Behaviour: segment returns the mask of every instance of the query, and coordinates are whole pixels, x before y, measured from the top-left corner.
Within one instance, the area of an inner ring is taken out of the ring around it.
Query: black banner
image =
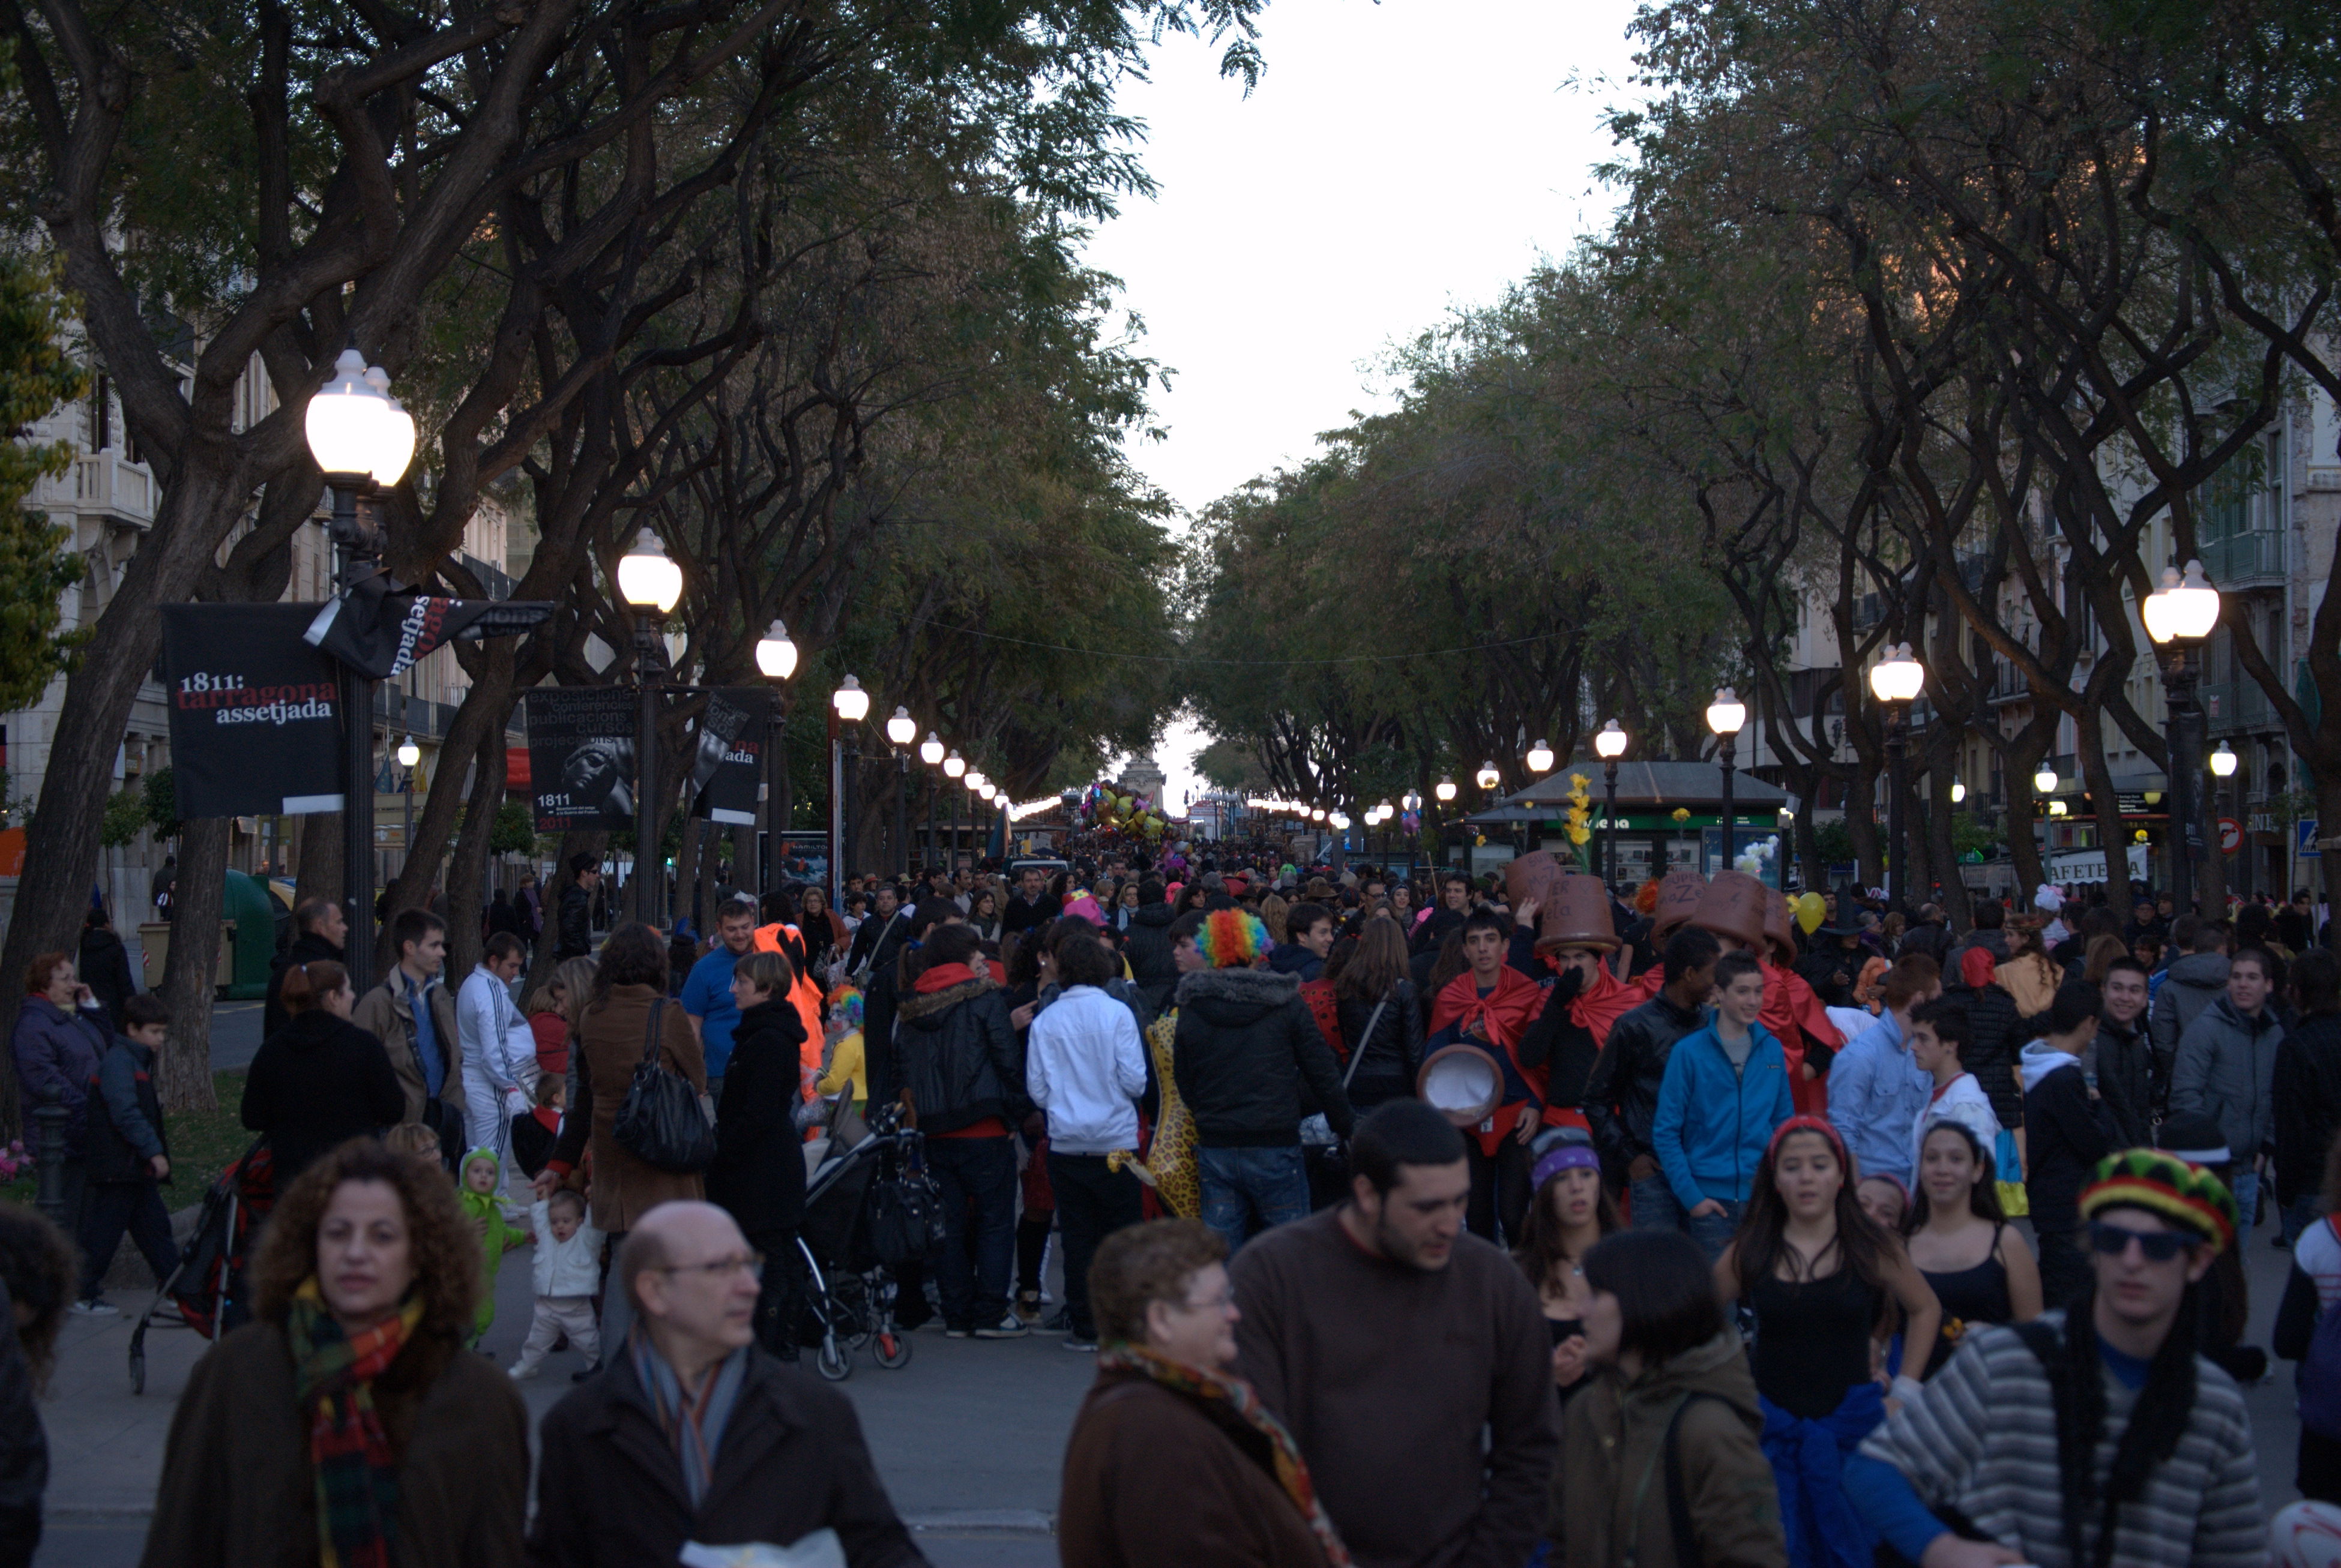
[[[166,689],[176,811],[184,819],[337,811],[344,807],[340,772],[342,729],[336,665],[305,640],[303,633],[318,610],[314,604],[167,604],[161,607],[163,635],[162,679]]]
[[[316,610],[304,635],[311,644],[376,679],[391,679],[447,641],[519,634],[548,619],[553,607],[549,601],[466,600],[415,593],[401,588],[384,572],[363,580]]]
[[[773,695],[764,688],[735,688],[713,690],[698,721],[696,751],[691,782],[692,815],[721,823],[751,826],[758,822],[758,789]]]
[[[633,825],[639,693],[631,687],[573,688],[541,687],[527,690],[524,701],[535,827],[541,832],[629,828]]]

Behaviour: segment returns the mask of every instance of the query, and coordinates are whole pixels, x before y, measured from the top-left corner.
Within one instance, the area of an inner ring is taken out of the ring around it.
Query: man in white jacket
[[[483,960],[463,982],[457,996],[456,1013],[465,1101],[468,1146],[506,1151],[512,1117],[532,1110],[531,1092],[537,1075],[534,1037],[528,1022],[511,996],[511,985],[525,963],[525,948],[516,936],[500,932],[489,938]]]
[[[1073,1350],[1094,1351],[1097,1341],[1086,1285],[1091,1260],[1103,1237],[1142,1218],[1140,1184],[1131,1170],[1111,1168],[1109,1154],[1137,1149],[1139,1128],[1136,1102],[1147,1090],[1145,1054],[1131,1009],[1103,988],[1115,972],[1112,959],[1094,938],[1078,930],[1056,946],[1054,956],[1061,995],[1031,1021],[1026,1052],[1027,1092],[1047,1116],[1049,1139],[1048,1168],[1063,1238],[1066,1300]]]
[[[1911,1061],[1932,1077],[1928,1102],[1918,1111],[1911,1131],[1912,1170],[1923,1168],[1921,1155],[1926,1131],[1938,1121],[1952,1120],[1967,1126],[1987,1151],[1994,1149],[2000,1127],[1989,1099],[1974,1075],[1964,1069],[1960,1055],[1971,1037],[1967,1006],[1959,1000],[1946,997],[1918,1005],[1910,1011],[1908,1041]],[[2002,1172],[1999,1179],[2018,1180],[2021,1173]]]

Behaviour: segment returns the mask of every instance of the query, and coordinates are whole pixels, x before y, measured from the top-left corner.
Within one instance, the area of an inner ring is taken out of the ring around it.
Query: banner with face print
[[[539,687],[523,694],[533,809],[539,833],[623,829],[633,826],[636,777],[636,738],[640,696],[634,689],[616,687],[582,688]]]
[[[312,813],[342,809],[342,710],[335,662],[303,640],[304,630],[318,610],[314,604],[173,604],[161,607],[163,632],[162,680],[165,686],[176,809],[182,819]]]
[[[693,816],[722,823],[753,827],[758,821],[758,794],[774,694],[758,687],[712,690],[697,722],[694,763],[691,782]]]

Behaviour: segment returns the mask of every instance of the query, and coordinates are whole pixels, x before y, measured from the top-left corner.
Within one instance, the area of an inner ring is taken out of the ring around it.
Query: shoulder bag
[[[667,1000],[662,997],[652,1003],[644,1052],[614,1120],[613,1134],[620,1146],[653,1167],[669,1174],[688,1175],[702,1173],[712,1164],[716,1152],[715,1121],[706,1100],[683,1077],[664,1067],[661,1059],[661,1028]]]
[[[1345,1095],[1358,1070],[1364,1050],[1373,1038],[1380,1019],[1389,1007],[1395,991],[1395,987],[1377,1005],[1350,1055],[1350,1062],[1342,1079],[1342,1087]],[[1304,1119],[1300,1127],[1300,1141],[1306,1148],[1334,1148],[1340,1141],[1330,1127],[1329,1117],[1320,1111]]]

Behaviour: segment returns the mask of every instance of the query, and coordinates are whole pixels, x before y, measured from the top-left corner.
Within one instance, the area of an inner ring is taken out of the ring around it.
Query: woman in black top
[[[1596,1243],[1621,1227],[1621,1217],[1600,1179],[1599,1159],[1589,1135],[1577,1127],[1555,1128],[1539,1137],[1540,1152],[1531,1174],[1533,1196],[1514,1258],[1536,1290],[1552,1337],[1554,1378],[1564,1405],[1581,1384],[1589,1369],[1583,1318],[1592,1294],[1583,1270],[1583,1258]]]
[[[1904,1369],[1928,1379],[1947,1363],[1969,1328],[1977,1325],[2024,1322],[2038,1315],[2042,1306],[2042,1287],[2037,1262],[2021,1236],[2007,1226],[1997,1196],[1992,1155],[1963,1123],[1945,1119],[1929,1127],[1921,1145],[1918,1188],[1906,1228],[1909,1255],[1937,1295],[1942,1315],[1937,1341],[1922,1365],[1905,1340]]]
[[[1408,956],[1399,926],[1385,915],[1365,918],[1352,951],[1332,980],[1341,1035],[1348,1058],[1348,1097],[1360,1114],[1388,1100],[1412,1097],[1424,1053],[1424,1017],[1413,983],[1408,977]]]
[[[291,1020],[262,1044],[248,1070],[239,1113],[244,1126],[268,1138],[278,1191],[318,1156],[354,1136],[374,1134],[399,1123],[405,1115],[405,1097],[380,1038],[349,1021],[355,997],[344,966],[329,960],[311,960],[285,970],[280,997]]]
[[[1790,1561],[1803,1568],[1866,1568],[1871,1558],[1869,1537],[1846,1497],[1838,1468],[1885,1414],[1877,1366],[1898,1319],[1909,1344],[1931,1344],[1938,1330],[1938,1305],[1897,1236],[1882,1229],[1858,1206],[1846,1147],[1833,1126],[1819,1117],[1794,1116],[1779,1125],[1756,1173],[1746,1215],[1715,1268],[1719,1294],[1752,1308],[1756,1325],[1752,1366],[1765,1421],[1763,1444],[1775,1474]]]

